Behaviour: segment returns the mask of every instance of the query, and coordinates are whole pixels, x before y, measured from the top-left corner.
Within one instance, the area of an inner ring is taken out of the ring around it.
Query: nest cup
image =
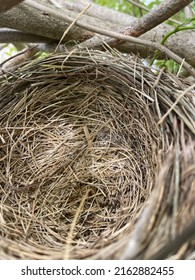
[[[0,217],[0,259],[100,259],[151,258],[171,239],[175,238],[192,220],[195,214],[194,204],[195,194],[194,164],[195,154],[194,146],[195,118],[194,91],[188,84],[169,74],[162,73],[158,76],[140,62],[138,58],[123,56],[113,50],[112,52],[80,51],[48,57],[23,64],[16,70],[1,77],[0,100],[0,196],[1,200]],[[194,245],[192,241],[186,243],[175,252],[169,252],[167,257],[178,258],[194,258]]]

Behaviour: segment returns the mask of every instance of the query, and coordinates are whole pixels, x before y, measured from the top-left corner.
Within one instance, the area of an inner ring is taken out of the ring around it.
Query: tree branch
[[[55,42],[51,39],[41,36],[28,33],[23,32],[16,30],[5,28],[1,28],[0,31],[0,43],[13,43],[13,44],[17,42],[29,43],[43,43],[41,42],[47,43],[51,43]],[[57,43],[57,40],[56,41]]]
[[[130,35],[134,37],[138,37],[143,34],[160,24],[174,15],[178,12],[183,8],[188,5],[193,1],[191,0],[165,0],[159,5],[153,9],[147,14],[140,18],[134,21],[135,22],[130,25],[132,26],[127,27],[123,33],[127,35]]]
[[[15,6],[21,2],[25,1],[23,0],[1,0],[0,7],[0,13],[4,12],[10,9]]]
[[[30,1],[26,0],[25,2],[4,13],[0,17],[0,27],[4,27],[12,29],[16,29],[26,33],[29,33],[50,38],[53,39],[60,40],[60,39],[64,32],[77,15],[78,14],[68,11],[62,11],[52,6],[44,5],[39,3],[35,1]],[[76,40],[82,41],[90,37],[94,34],[92,33],[74,26],[69,32],[66,37],[66,41],[73,40],[78,41]]]
[[[17,69],[19,65],[27,60],[31,59],[39,50],[36,46],[34,47],[28,48],[23,50],[15,55],[9,58],[0,65],[0,76],[5,74],[7,72],[13,71]]]
[[[130,26],[126,27],[123,31],[120,32],[124,34],[125,35],[130,35],[128,36],[138,37],[162,23],[169,18],[178,12],[183,8],[192,2],[192,0],[164,0],[162,3],[152,10],[147,14],[139,18],[132,22]],[[108,39],[107,38],[106,43],[112,47],[116,47],[115,46],[123,43],[124,42],[118,39]],[[94,43],[94,47],[96,47],[95,45]],[[100,44],[97,43],[99,46]]]
[[[99,28],[94,28],[93,27],[94,32],[96,29],[97,33],[111,37],[113,38],[109,39],[113,41],[116,39],[116,41],[125,41],[138,44],[143,45],[147,47],[152,47],[156,50],[158,50],[181,65],[195,78],[195,69],[181,58],[173,52],[164,46],[158,43],[152,42],[138,38],[133,37],[131,36],[125,35],[111,31],[100,30]],[[90,40],[88,40],[84,42],[79,45],[79,48],[94,48],[93,45],[94,41],[92,37],[92,44],[90,44]],[[95,43],[95,48],[99,48],[102,49],[107,42],[108,40],[104,42],[101,38],[96,45]]]
[[[59,9],[53,6],[41,5],[41,9],[33,8],[29,7],[26,1],[25,2],[2,14],[0,18],[0,27],[6,27],[14,29],[16,28],[21,31],[26,33],[33,34],[57,40],[60,40],[64,32],[68,27],[70,23],[74,21],[79,14],[66,9]],[[97,30],[93,32],[87,31],[83,28],[88,27],[97,27],[101,30],[107,31],[112,30],[118,31],[123,29],[127,26],[131,25],[135,18],[131,16],[106,8],[104,16],[108,19],[112,19],[116,20],[116,24],[107,21],[103,21],[90,16],[84,15],[77,21],[77,27],[73,26],[64,39],[73,43],[74,41],[81,42],[92,37]],[[155,46],[154,48],[154,43],[160,43],[164,35],[172,30],[172,27],[165,24],[162,24],[141,36],[140,38],[152,42],[146,46],[131,40],[115,47],[120,50],[120,51],[138,53],[143,57],[147,57],[154,54]],[[190,64],[195,67],[195,58],[194,54],[195,44],[195,31],[186,31],[175,34],[167,40],[166,45],[168,49],[186,60]],[[103,40],[107,40],[109,37],[101,39],[96,37],[85,43],[87,47],[93,43],[94,49],[97,42],[101,44]],[[103,16],[104,7],[99,7],[97,14]],[[92,8],[90,8],[88,12],[92,13]],[[49,7],[51,12],[45,10]],[[57,18],[60,12],[61,17]],[[40,4],[43,1],[38,1],[40,2],[36,4]],[[161,59],[164,57],[162,53]],[[30,42],[30,37],[28,37]]]
[[[147,11],[145,12],[150,12],[150,9],[142,5],[138,2],[136,2],[132,0],[127,0],[128,2],[132,4],[132,5],[137,7],[141,9],[142,10]],[[171,18],[169,18],[169,21],[173,23],[180,24],[182,23],[178,21]]]

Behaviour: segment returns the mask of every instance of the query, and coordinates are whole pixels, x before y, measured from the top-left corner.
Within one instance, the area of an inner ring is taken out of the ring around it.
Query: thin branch
[[[122,41],[133,42],[136,44],[140,44],[150,48],[152,47],[175,61],[179,64],[182,64],[184,69],[186,69],[195,79],[195,69],[181,58],[170,50],[164,46],[158,43],[148,41],[130,36],[124,35],[123,34],[111,31],[103,30],[100,29],[95,27],[86,26],[84,27],[89,29],[87,30],[91,30],[102,35],[112,37],[109,41],[107,40],[106,39],[105,43],[109,42],[109,46],[110,45],[115,41],[113,38],[117,39],[118,41]],[[92,48],[97,48],[102,49],[104,42],[100,37],[99,40],[98,44],[94,44],[94,40],[90,39],[84,42],[79,45],[79,48],[87,48],[85,47]],[[91,40],[92,44],[90,46],[90,42]]]
[[[116,21],[120,26],[121,24],[128,25],[132,23],[135,19],[128,15],[120,13],[98,5],[92,4],[91,8],[85,13],[90,16],[96,17],[103,20]],[[115,45],[116,48],[123,52],[132,52],[136,53],[136,52],[141,54],[141,56],[146,57],[151,54],[155,50],[151,46],[147,49],[140,45],[138,46],[135,42],[135,45],[131,44],[127,44]],[[168,25],[161,24],[157,30],[157,28],[144,34],[144,38],[146,38],[152,41],[161,41],[162,36],[167,33],[169,33],[172,29],[168,30],[169,29]],[[180,44],[184,37],[182,33],[182,39],[181,35],[175,36],[170,40],[167,43],[168,48],[172,50],[173,52],[178,53],[175,49],[177,45],[177,41],[180,41]],[[66,2],[62,4],[64,7],[77,12],[81,11],[84,5],[81,3]],[[97,40],[97,36],[88,40],[85,45],[88,47],[93,44],[93,48],[98,48],[98,41],[100,46],[103,40],[105,40],[110,46],[110,44],[114,45],[112,40],[107,41],[107,39]],[[193,60],[193,52],[192,50],[190,59],[187,59],[190,64],[194,65]],[[190,43],[188,39],[186,39],[188,46],[187,48],[189,52],[190,50],[189,46],[193,45]],[[187,57],[186,53],[179,52],[181,57]],[[185,36],[188,36],[189,32],[185,32]],[[161,31],[160,31],[163,27],[162,34],[160,36]],[[173,21],[176,23],[180,23],[181,22]],[[162,52],[160,57],[163,58]],[[111,30],[115,30],[114,26]],[[150,38],[150,34],[154,33]],[[179,46],[183,49],[181,45]],[[149,9],[146,10],[150,11]],[[134,2],[135,1],[129,1]],[[156,33],[159,32],[159,36],[158,33]]]
[[[147,12],[150,12],[150,9],[144,6],[139,3],[136,2],[132,0],[126,0],[126,1],[135,6]],[[173,19],[171,18],[168,19],[168,20],[173,23],[177,24],[181,24],[181,22]]]
[[[50,38],[59,41],[64,32],[70,24],[74,21],[78,14],[69,10],[63,9],[59,10],[53,6],[44,5],[34,1],[32,2],[40,6],[37,8],[32,8],[28,5],[29,1],[25,1],[25,2],[2,14],[0,18],[0,27],[8,27],[12,29],[16,28],[21,31]],[[130,25],[135,19],[131,16],[114,11],[114,13],[109,14],[110,9],[106,8],[105,17],[117,19],[117,24],[112,23],[99,20],[96,18],[84,15],[76,23],[77,27],[74,25],[65,37],[66,42],[81,42],[90,38],[95,34],[92,32],[86,31],[85,28],[104,35],[106,31],[111,34],[110,30],[123,30],[125,25],[126,26]],[[143,35],[143,37],[148,42],[146,45],[142,45],[143,42],[136,43],[136,40],[126,40],[126,43],[120,44],[115,47],[122,52],[128,52],[139,53],[141,56],[146,57],[153,55],[155,48],[155,42],[160,42],[164,33],[168,33],[172,28],[165,24],[164,23]],[[195,32],[186,31],[186,32],[182,34],[178,33],[166,42],[166,46],[181,57],[184,57],[191,65],[195,66],[194,48],[195,44]],[[94,48],[99,45],[101,46],[103,41],[114,40],[107,38],[99,38],[95,37],[86,42],[86,47],[91,46]],[[161,58],[166,57],[166,52],[163,50]],[[92,9],[88,8],[91,14]],[[31,19],[30,24],[29,23],[29,18]],[[122,24],[119,23],[120,19]]]
[[[32,58],[39,50],[36,46],[34,47],[25,49],[13,56],[7,59],[7,60],[0,64],[0,76],[8,72],[10,72],[16,70],[22,62],[26,62],[25,61]]]
[[[117,39],[118,40],[113,40],[112,38],[110,42],[109,40],[109,45],[112,45],[112,43],[118,41],[122,42],[126,41],[133,42],[138,44],[142,44],[149,47],[153,46],[156,49],[163,53],[164,53],[178,63],[181,64],[183,63],[183,67],[194,77],[195,77],[195,69],[188,64],[187,62],[183,62],[183,60],[177,55],[165,47],[157,43],[155,43],[140,39],[125,35],[115,32],[111,31],[103,30],[101,28],[88,25],[88,24],[78,21],[74,23],[76,24],[75,25],[83,28],[89,31],[91,31]],[[45,9],[45,12],[47,12],[54,16],[57,16],[71,23],[72,23],[75,19],[68,16],[63,15],[61,12],[53,10],[53,9],[31,0],[26,0],[26,2],[30,7],[35,8],[39,10]],[[102,42],[100,39],[100,44],[98,45],[102,47]],[[84,46],[85,49],[85,44],[81,44],[80,47]]]
[[[78,20],[88,9],[91,5],[92,4],[88,4],[77,16],[74,20],[65,31],[62,36],[56,48],[56,50],[57,50],[59,46],[62,42],[64,39],[66,35],[73,26],[74,25],[75,25]]]
[[[157,26],[178,12],[183,8],[188,5],[193,1],[191,0],[165,0],[159,5],[153,9],[147,14],[140,18],[135,20],[131,25],[124,29],[124,30],[120,32],[125,35],[129,35],[134,37],[138,37],[143,34]],[[113,47],[117,45],[122,44],[124,41],[117,39],[113,40],[106,41],[106,43]]]
[[[188,5],[193,1],[191,0],[165,0],[155,8],[150,11],[149,13],[138,19],[134,21],[131,26],[127,27],[123,32],[124,34],[133,36],[134,37],[138,37],[143,34],[160,24],[174,15],[178,12],[183,8]]]
[[[177,105],[178,103],[181,99],[182,98],[189,92],[195,88],[195,84],[193,84],[184,91],[180,94],[176,100],[169,109],[158,122],[158,125],[162,124],[166,118]]]
[[[183,63],[183,67],[195,78],[195,69],[188,64],[187,62],[183,62],[183,61],[179,56],[175,54],[165,47],[160,45],[156,43],[150,42],[136,38],[135,38],[118,33],[111,31],[105,31],[100,28],[91,26],[82,22],[79,21],[74,24],[85,29],[91,31],[117,39],[117,40],[110,39],[113,41],[119,41],[121,42],[128,41],[143,44],[149,47],[153,46],[154,48],[167,55],[178,63],[181,64]],[[60,18],[65,19],[71,22],[75,20],[70,17],[66,16],[65,16],[61,13],[57,11],[51,10],[53,9],[49,7],[45,7],[45,12],[48,12],[56,15],[57,13]],[[30,6],[37,9],[41,9],[45,6],[43,5],[31,0],[32,1],[26,1],[29,5]],[[86,48],[85,44],[81,44],[80,47],[84,46]],[[101,47],[102,45],[102,40],[100,45]],[[187,0],[183,1],[186,2]]]
[[[73,12],[67,11],[62,11],[58,9],[53,6],[49,6],[45,4],[41,4],[37,2],[25,0],[25,2],[20,5],[15,7],[9,11],[1,14],[0,19],[0,27],[4,27],[14,29],[16,28],[22,32],[35,34],[40,36],[47,37],[52,39],[59,40],[68,26],[73,21],[77,14]],[[67,41],[71,40],[82,41],[89,38],[94,35],[92,33],[85,30],[81,30],[80,28],[74,26],[67,35],[66,38]],[[35,4],[35,8],[31,7],[30,3]]]

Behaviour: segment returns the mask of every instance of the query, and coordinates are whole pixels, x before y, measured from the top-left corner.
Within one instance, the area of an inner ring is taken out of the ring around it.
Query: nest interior
[[[109,53],[81,51],[68,54],[51,56],[22,65],[18,70],[1,77],[0,100],[0,192],[1,203],[0,214],[1,231],[0,258],[17,259],[125,258],[124,245],[131,246],[131,242],[136,240],[136,249],[127,257],[132,258],[142,251],[142,257],[147,258],[171,238],[184,228],[194,215],[195,182],[193,173],[195,117],[192,91],[188,91],[181,97],[187,86],[178,79],[163,73],[160,79],[148,68],[143,65],[137,58],[122,56],[118,53]],[[193,244],[189,242],[178,257],[190,257],[194,251]],[[164,121],[161,117],[171,108]]]

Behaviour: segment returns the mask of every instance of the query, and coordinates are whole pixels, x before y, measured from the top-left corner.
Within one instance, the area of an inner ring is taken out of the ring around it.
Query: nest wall
[[[195,124],[194,91],[185,89],[190,86],[174,76],[163,73],[159,77],[141,63],[138,58],[123,56],[118,53],[78,51],[70,54],[56,55],[26,63],[13,72],[5,74],[1,79],[0,98],[0,194],[1,201],[0,216],[1,230],[0,259],[86,259],[151,258],[160,248],[184,229],[192,220],[195,215],[194,203],[195,195],[194,161],[195,157],[194,140]],[[174,254],[168,254],[173,258],[192,258],[194,251],[194,242],[188,242]],[[163,117],[169,109],[170,113]]]

